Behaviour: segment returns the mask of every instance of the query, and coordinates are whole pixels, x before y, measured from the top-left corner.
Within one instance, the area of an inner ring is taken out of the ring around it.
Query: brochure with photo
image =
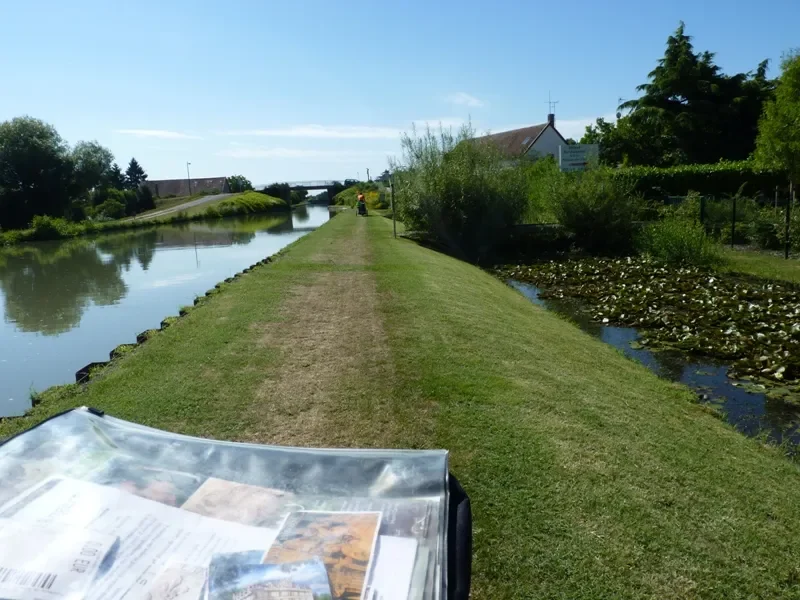
[[[301,600],[331,600],[332,596],[330,584],[324,563],[318,559],[279,564],[254,564],[249,562],[253,553],[238,553],[238,556],[213,557],[209,569],[208,600],[243,600],[278,599]]]
[[[33,524],[37,527],[58,529],[69,527],[71,531],[83,532],[93,540],[95,535],[108,540],[118,540],[117,549],[105,553],[114,560],[104,560],[97,568],[97,576],[85,594],[74,597],[89,600],[118,600],[146,597],[147,592],[155,599],[165,592],[183,600],[202,593],[203,579],[198,570],[190,575],[176,567],[165,573],[165,566],[173,562],[205,569],[214,555],[269,547],[277,533],[277,529],[258,528],[206,517],[137,496],[118,489],[89,482],[55,477],[46,481],[0,509],[0,516],[22,524]],[[26,571],[34,571],[35,560],[25,558]],[[16,552],[10,552],[8,561],[18,558]],[[71,539],[80,540],[83,534],[73,533]],[[8,568],[19,570],[23,566],[15,563]],[[59,571],[39,570],[47,575]],[[2,547],[15,548],[10,543]],[[35,599],[52,597],[39,595]],[[10,598],[0,593],[0,598]]]
[[[322,560],[326,568],[331,586],[332,598],[337,599],[348,599],[363,598],[365,585],[370,568],[381,519],[381,512],[362,512],[358,513],[301,511],[289,515],[263,560],[267,564],[282,564],[306,561],[316,558]]]
[[[278,527],[286,513],[291,510],[294,497],[290,492],[269,488],[250,485],[213,478],[208,478],[190,497],[181,508],[201,515],[258,527]]]

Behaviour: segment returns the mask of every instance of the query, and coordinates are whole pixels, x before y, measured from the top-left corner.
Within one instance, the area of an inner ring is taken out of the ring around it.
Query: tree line
[[[781,75],[775,79],[767,78],[768,60],[762,61],[754,71],[727,75],[714,63],[714,54],[708,51],[696,52],[681,22],[678,28],[668,39],[665,54],[648,76],[648,81],[637,88],[643,94],[639,98],[621,102],[615,123],[598,118],[594,125],[587,127],[581,142],[600,144],[600,162],[609,166],[636,165],[661,167],[718,163],[722,161],[748,160],[756,169],[766,169],[786,177],[792,185],[800,184],[800,49],[785,53],[781,63]]]
[[[666,166],[748,159],[755,150],[759,122],[766,104],[774,99],[779,80],[767,77],[768,61],[764,59],[753,71],[728,75],[715,63],[715,54],[709,51],[696,52],[681,22],[676,31],[668,38],[664,55],[648,76],[648,81],[636,88],[642,94],[639,98],[623,101],[619,104],[616,123],[600,119],[587,129],[580,143],[600,143],[600,161],[609,165],[635,165]]]
[[[112,152],[95,141],[80,141],[71,148],[53,126],[31,116],[22,116],[0,123],[0,229],[14,229],[27,227],[36,215],[60,217],[75,221],[91,218],[102,220],[135,214],[155,207],[151,191],[144,184],[148,175],[133,157],[124,172],[115,161]]]

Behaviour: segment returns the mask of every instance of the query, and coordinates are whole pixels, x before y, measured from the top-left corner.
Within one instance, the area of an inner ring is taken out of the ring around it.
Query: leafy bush
[[[424,233],[434,241],[445,245],[471,259],[479,259],[487,255],[495,244],[509,234],[509,228],[520,221],[527,202],[525,174],[521,166],[508,166],[495,146],[475,141],[472,126],[464,126],[457,136],[441,129],[437,136],[429,128],[422,134],[404,135],[402,141],[404,166],[394,169],[395,198],[399,215],[410,230]]]
[[[548,190],[552,183],[552,178],[559,176],[559,169],[554,157],[548,156],[539,160],[525,165],[525,171],[528,183],[528,201],[525,213],[523,217],[523,223],[554,223],[556,219]]]
[[[96,218],[115,219],[119,219],[126,216],[126,206],[117,200],[110,198],[96,207],[94,213]]]
[[[642,253],[655,259],[672,264],[707,266],[718,264],[722,261],[722,253],[719,245],[710,238],[702,225],[698,222],[674,215],[670,215],[657,222],[648,225],[637,235],[637,246]]]
[[[137,214],[145,211],[155,209],[155,202],[152,191],[145,185],[141,185],[136,191],[135,193],[137,201]]]
[[[745,186],[748,194],[772,197],[776,186],[785,186],[786,178],[785,174],[760,168],[752,161],[722,161],[714,164],[691,164],[665,168],[641,166],[616,169],[609,169],[615,179],[625,180],[636,191],[648,198],[662,198],[666,196],[685,196],[691,191],[710,196],[736,195]]]
[[[373,200],[371,208],[382,210],[390,208],[390,202],[388,196],[390,192],[382,191],[378,193],[377,198]]]
[[[40,240],[59,239],[65,237],[69,237],[74,234],[74,230],[80,226],[71,223],[65,219],[43,215],[35,215],[31,222],[30,233],[26,239],[33,240]]]
[[[282,199],[286,202],[290,202],[291,189],[288,183],[274,183],[266,187],[260,192],[269,196]]]
[[[357,200],[358,194],[364,194],[368,209],[382,209],[389,208],[389,203],[385,193],[381,191],[381,187],[376,182],[360,182],[338,193],[334,198],[334,204],[355,207]]]
[[[618,254],[630,251],[634,244],[634,236],[637,229],[636,221],[644,216],[646,206],[642,198],[635,193],[631,182],[610,176],[607,169],[593,169],[578,173],[555,173],[546,180],[542,191],[560,224],[575,236],[575,244],[589,252],[607,254]]]
[[[758,213],[748,227],[748,237],[754,244],[763,249],[775,250],[783,247],[782,240],[785,236],[785,228],[784,224],[785,214],[782,210],[777,212],[771,208],[761,208]]]
[[[229,187],[229,191],[235,193],[239,193],[252,190],[254,189],[249,179],[242,175],[235,175],[227,178],[227,183]]]
[[[783,212],[779,217],[773,208],[765,207],[755,199],[746,197],[740,194],[736,194],[736,217],[735,244],[752,244],[765,249],[776,249],[780,247],[778,231],[783,222]],[[695,192],[690,192],[688,196],[680,203],[667,207],[661,212],[665,215],[672,215],[699,223],[701,219],[707,233],[714,239],[728,245],[731,241],[733,210],[733,197],[720,199],[708,198],[703,199]]]

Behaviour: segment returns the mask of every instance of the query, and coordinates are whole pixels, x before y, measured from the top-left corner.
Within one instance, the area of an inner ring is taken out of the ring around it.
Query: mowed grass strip
[[[570,324],[537,307],[510,288],[472,266],[391,236],[391,222],[384,219],[369,219],[381,305],[399,383],[394,402],[417,407],[421,423],[409,423],[407,444],[450,448],[453,469],[472,497],[475,516],[474,591],[475,598],[698,598],[797,597],[800,554],[796,541],[800,532],[800,476],[796,467],[774,450],[740,434],[695,403],[687,389],[666,382]]]
[[[800,260],[794,257],[787,260],[779,253],[760,251],[729,250],[725,252],[726,263],[723,269],[727,271],[751,275],[767,279],[787,281],[800,284]]]
[[[473,499],[475,537],[473,584],[474,598],[698,598],[799,597],[800,473],[777,451],[744,437],[696,404],[687,389],[665,382],[572,325],[535,306],[501,282],[470,265],[391,236],[391,221],[379,217],[359,218],[347,211],[290,247],[278,261],[242,277],[84,388],[51,389],[28,418],[0,423],[0,435],[8,435],[62,409],[83,404],[98,406],[119,417],[178,432],[221,438],[316,445],[351,443],[360,446],[443,447],[451,450],[451,467]],[[321,378],[322,386],[304,380],[295,413],[288,393],[271,398],[269,383],[287,387],[287,376]],[[330,350],[318,353],[307,339],[295,345],[279,340],[280,332],[303,333],[306,322],[308,335],[322,335]],[[338,380],[328,356],[343,362]],[[313,318],[322,305],[335,312]],[[315,311],[303,311],[305,293]],[[315,361],[324,361],[324,369],[314,370]]]

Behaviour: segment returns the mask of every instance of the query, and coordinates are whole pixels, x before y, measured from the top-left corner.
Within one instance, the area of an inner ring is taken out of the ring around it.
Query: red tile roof
[[[548,127],[548,123],[537,125],[489,135],[477,138],[478,140],[491,142],[505,155],[509,157],[517,157],[526,153],[542,133]]]

